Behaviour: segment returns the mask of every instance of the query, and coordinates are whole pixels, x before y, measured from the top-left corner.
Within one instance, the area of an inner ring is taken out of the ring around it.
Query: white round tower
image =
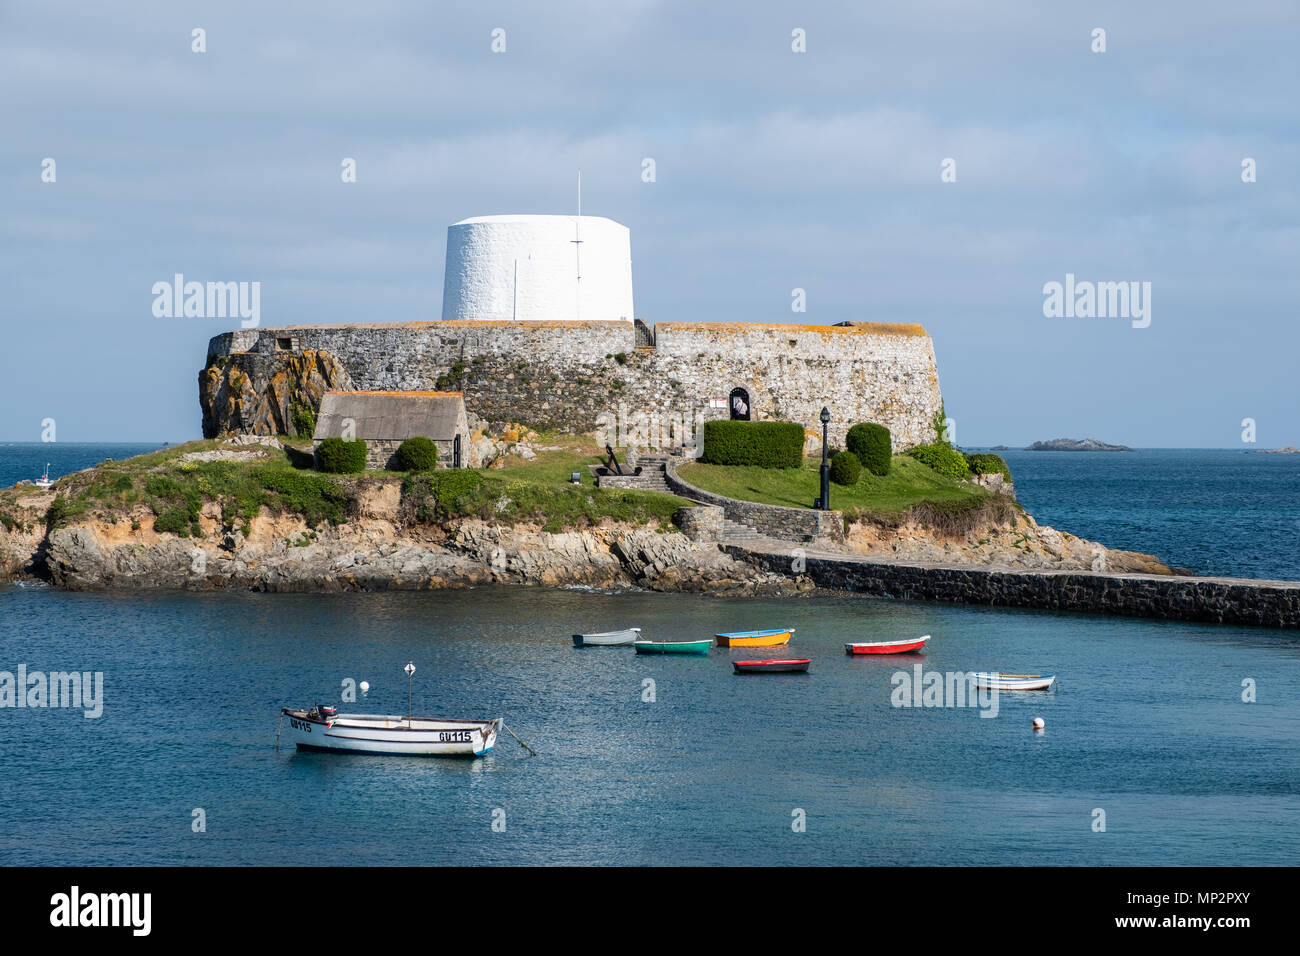
[[[575,320],[630,321],[634,320],[629,228],[604,217],[547,215],[501,215],[465,219],[448,227],[442,318],[446,320]]]

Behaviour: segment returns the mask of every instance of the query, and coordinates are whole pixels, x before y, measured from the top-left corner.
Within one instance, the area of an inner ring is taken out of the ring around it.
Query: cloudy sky
[[[615,2],[201,3],[0,1],[0,440],[40,440],[42,419],[55,418],[60,441],[181,440],[200,435],[197,381],[208,337],[234,326],[229,319],[154,318],[152,286],[180,271],[190,280],[260,281],[262,325],[439,318],[447,225],[470,215],[571,212],[576,170],[583,170],[583,213],[611,217],[632,229],[636,313],[650,321],[920,321],[933,336],[947,409],[965,446],[1087,436],[1139,446],[1240,446],[1242,418],[1256,419],[1260,447],[1300,443],[1297,366],[1300,241],[1300,8],[1291,0],[1224,3],[1040,2],[779,3]],[[1138,329],[1126,318],[1045,318],[1043,285],[1070,274],[1081,280],[1151,282],[1151,325]],[[807,314],[791,314],[791,289],[806,289]],[[357,183],[340,182],[343,158],[356,159]],[[206,53],[191,52],[193,28],[206,30]],[[944,159],[956,160],[956,182],[940,181]],[[1242,182],[1242,161],[1255,160],[1257,182]],[[806,31],[806,53],[791,51],[794,29]],[[644,158],[655,159],[656,182],[641,181]],[[491,51],[495,28],[505,30],[505,53]],[[44,159],[55,160],[56,181],[42,182]],[[1105,29],[1105,52],[1093,52],[1095,28]]]

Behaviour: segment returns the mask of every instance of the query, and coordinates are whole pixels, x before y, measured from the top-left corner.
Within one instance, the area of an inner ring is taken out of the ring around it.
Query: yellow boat
[[[715,635],[719,647],[735,647],[780,646],[788,644],[794,631],[793,627],[788,629],[760,630],[737,632],[719,633]]]

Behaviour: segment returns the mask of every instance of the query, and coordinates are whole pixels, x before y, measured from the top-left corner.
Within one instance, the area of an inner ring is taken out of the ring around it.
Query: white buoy
[[[1037,730],[1041,730],[1045,727],[1045,723],[1044,718],[1038,717],[1033,719],[1033,728]]]
[[[363,680],[359,686],[362,693],[366,694],[370,688],[369,682]]]

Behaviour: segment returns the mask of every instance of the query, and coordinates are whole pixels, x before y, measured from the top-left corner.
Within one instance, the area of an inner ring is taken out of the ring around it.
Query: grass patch
[[[355,512],[359,489],[379,479],[403,480],[402,506],[407,520],[420,523],[475,516],[501,524],[538,523],[548,532],[587,527],[606,519],[668,528],[673,511],[689,502],[668,494],[593,488],[586,465],[599,461],[596,442],[579,436],[547,434],[537,443],[555,446],[530,460],[507,455],[504,468],[485,470],[443,470],[411,475],[383,472],[334,476],[294,467],[302,452],[285,452],[261,461],[179,462],[185,453],[231,447],[216,441],[191,442],[123,461],[107,462],[97,468],[59,480],[59,492],[45,517],[51,531],[81,516],[110,521],[130,519],[138,529],[140,509],[146,506],[154,518],[144,518],[144,526],[183,537],[202,535],[200,516],[207,504],[216,503],[224,530],[239,530],[262,511],[300,516],[309,527],[343,523]],[[18,494],[0,494],[0,527],[19,526],[7,507]],[[583,485],[569,484],[571,472],[582,473]]]
[[[1019,512],[1018,506],[1009,496],[993,494],[976,485],[940,475],[921,462],[906,455],[894,456],[890,474],[881,477],[864,470],[858,483],[847,487],[831,485],[831,507],[844,513],[847,520],[872,523],[892,527],[911,521],[945,534],[962,534],[972,528],[1009,521]],[[808,458],[801,468],[779,469],[709,465],[693,462],[677,469],[683,479],[704,490],[734,498],[788,507],[809,508],[820,493],[820,458]]]
[[[692,503],[670,494],[617,489],[593,488],[586,466],[600,461],[598,456],[582,453],[591,442],[575,443],[581,450],[573,448],[542,452],[532,461],[517,460],[504,469],[447,471],[409,475],[403,483],[403,509],[409,521],[425,522],[474,517],[500,524],[540,523],[543,531],[556,532],[593,526],[606,519],[635,524],[655,524],[664,530],[671,530],[671,518],[676,509]],[[582,473],[585,484],[575,486],[568,481],[572,472]]]

